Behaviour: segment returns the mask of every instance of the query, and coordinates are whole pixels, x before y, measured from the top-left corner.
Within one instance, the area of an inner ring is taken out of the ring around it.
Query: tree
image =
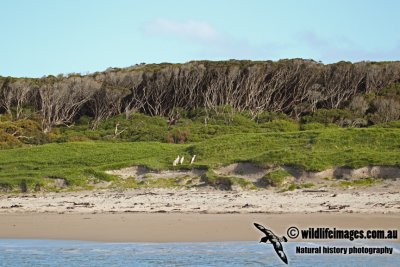
[[[400,119],[400,103],[392,99],[379,98],[373,102],[374,107],[376,110],[374,114],[372,115],[371,119],[375,124],[379,123],[383,123]]]
[[[73,77],[59,81],[47,81],[40,87],[39,92],[41,100],[42,130],[46,133],[50,131],[52,127],[59,125],[70,125],[82,106],[89,101],[94,93],[101,85],[88,77],[80,78],[82,77]]]
[[[9,79],[5,79],[2,83],[0,89],[0,105],[12,118],[12,111],[11,111],[13,99],[13,93],[11,88],[9,84],[10,84],[10,80]]]
[[[33,86],[31,83],[23,80],[17,80],[9,85],[12,93],[12,103],[15,105],[16,109],[16,120],[20,119],[23,112],[23,106],[28,103],[33,101],[29,101],[31,96],[32,96]]]
[[[367,110],[368,110],[369,106],[368,102],[366,101],[362,95],[356,95],[351,101],[349,107],[352,111],[358,115],[363,116]]]
[[[129,90],[124,88],[111,88],[104,85],[95,90],[89,102],[89,109],[93,112],[94,116],[94,121],[92,125],[92,129],[96,129],[101,121],[107,119],[111,116],[120,113],[122,108],[122,102],[123,98],[129,94]]]

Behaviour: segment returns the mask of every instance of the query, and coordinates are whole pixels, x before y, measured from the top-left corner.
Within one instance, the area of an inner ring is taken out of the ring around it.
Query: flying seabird
[[[283,246],[282,246],[281,242],[287,242],[287,240],[285,236],[284,236],[280,238],[274,234],[271,230],[267,229],[263,226],[259,224],[255,223],[254,222],[255,227],[261,231],[265,234],[265,235],[266,236],[261,238],[260,242],[267,243],[268,241],[273,245],[276,252],[282,261],[288,264],[288,260],[283,250]]]

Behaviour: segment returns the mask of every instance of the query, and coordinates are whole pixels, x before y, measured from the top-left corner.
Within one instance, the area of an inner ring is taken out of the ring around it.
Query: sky
[[[74,73],[88,73],[105,70],[109,67],[126,67],[141,63],[159,63],[163,62],[182,63],[194,60],[226,60],[230,59],[275,60],[290,58],[302,58],[331,63],[343,60],[355,62],[360,61],[391,61],[400,60],[400,20],[398,16],[400,1],[394,0],[232,0],[59,0],[0,0],[0,76],[30,77]]]

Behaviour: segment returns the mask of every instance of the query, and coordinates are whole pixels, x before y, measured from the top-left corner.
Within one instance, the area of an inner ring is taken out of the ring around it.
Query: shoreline
[[[258,241],[262,234],[253,225],[254,221],[260,223],[271,229],[279,236],[286,235],[287,229],[291,226],[295,226],[302,230],[311,227],[328,227],[340,229],[397,229],[400,218],[400,214],[319,214],[315,213],[311,214],[195,214],[173,213],[164,214],[154,213],[126,213],[104,214],[51,214],[28,213],[24,214],[0,214],[0,239],[55,239],[104,242],[155,242],[159,243],[170,242],[206,242],[239,241]],[[292,239],[292,241],[303,241],[300,239]],[[399,243],[399,239],[393,241]]]
[[[292,226],[296,226],[300,229],[327,227],[341,229],[369,230],[378,229],[387,230],[398,229],[400,219],[399,180],[388,184],[384,183],[376,186],[347,189],[339,188],[329,188],[314,190],[298,190],[283,192],[268,190],[240,191],[221,191],[208,188],[196,189],[157,189],[105,190],[51,193],[12,194],[0,195],[0,239],[52,239],[115,242],[198,242],[235,241],[258,241],[262,234],[253,226],[254,222],[260,223],[279,236],[287,235],[287,229]]]
[[[63,213],[67,214],[78,213],[92,214],[97,213],[201,213],[209,214],[228,213],[247,213],[251,214],[264,213],[271,213],[275,214],[286,213],[361,213],[400,214],[399,194],[400,190],[400,178],[395,181],[389,181],[373,186],[353,188],[328,187],[316,189],[300,189],[292,191],[280,192],[273,190],[245,190],[225,191],[206,188],[176,189],[130,189],[126,190],[108,189],[89,191],[63,192],[58,193],[46,192],[41,192],[25,194],[10,194],[0,195],[0,214],[27,213]]]

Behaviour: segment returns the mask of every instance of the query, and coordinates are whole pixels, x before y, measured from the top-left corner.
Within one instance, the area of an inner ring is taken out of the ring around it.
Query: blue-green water
[[[197,243],[112,243],[90,242],[55,240],[0,240],[0,266],[14,267],[33,266],[167,266],[286,266],[278,257],[270,244],[260,244],[256,242],[219,242]],[[381,243],[373,242],[364,244],[351,242],[347,243],[320,243],[316,244],[288,242],[284,244],[284,249],[289,261],[289,266],[400,266],[400,243]],[[356,255],[326,254],[296,254],[296,246],[316,247],[321,245],[338,246],[344,247],[361,246],[369,247],[386,246],[394,249],[393,255],[370,255],[366,254]]]

